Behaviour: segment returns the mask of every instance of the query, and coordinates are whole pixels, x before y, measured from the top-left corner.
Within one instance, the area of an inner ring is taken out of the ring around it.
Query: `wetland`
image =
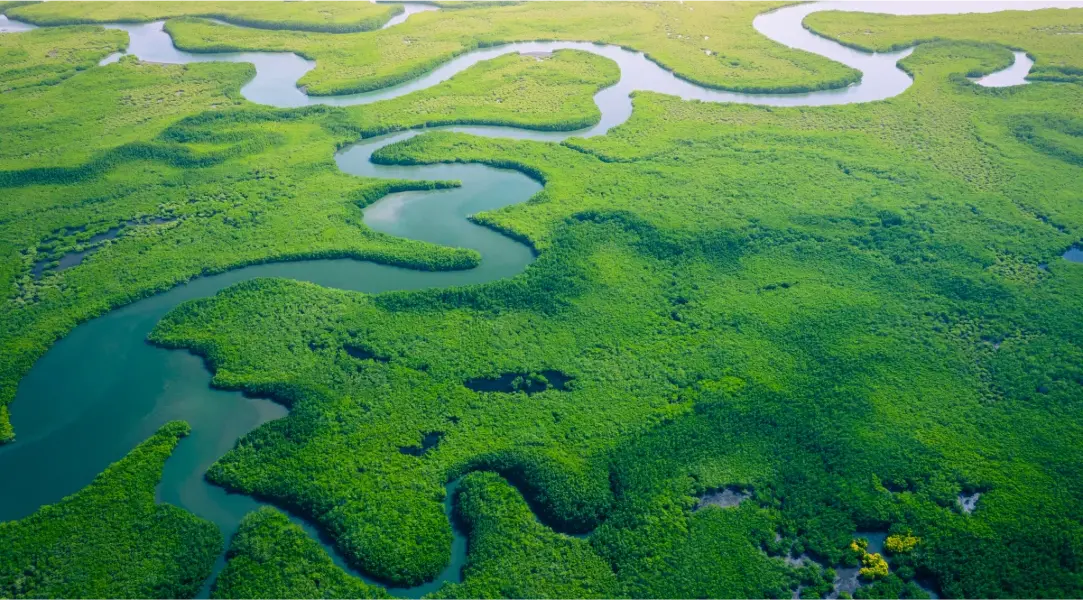
[[[473,421],[461,407],[436,427],[431,417],[411,416],[421,428],[386,439],[399,456],[393,460],[422,480],[428,492],[409,512],[417,521],[437,524],[418,548],[384,559],[365,554],[377,541],[358,523],[304,496],[334,494],[335,483],[312,477],[319,492],[300,494],[269,485],[265,474],[244,474],[245,459],[274,443],[288,444],[290,433],[273,431],[308,418],[324,402],[324,391],[285,384],[275,364],[237,336],[234,319],[258,324],[250,335],[276,346],[295,335],[308,340],[301,347],[331,361],[337,351],[359,363],[343,368],[342,375],[310,375],[334,397],[366,396],[352,378],[399,390],[419,385],[420,394],[436,405],[475,402],[462,393],[510,396],[494,401],[526,419],[544,416],[558,426],[570,446],[587,448],[599,433],[583,434],[606,417],[563,415],[562,403],[598,394],[598,381],[621,381],[558,352],[533,350],[541,360],[515,347],[503,358],[487,355],[477,366],[450,360],[445,367],[430,352],[455,353],[456,342],[417,340],[415,348],[385,336],[454,330],[453,323],[427,322],[433,305],[456,316],[482,338],[497,336],[485,346],[498,350],[497,334],[481,334],[475,319],[494,319],[511,330],[531,330],[546,319],[558,319],[572,307],[599,302],[599,307],[628,301],[574,291],[599,277],[620,290],[621,269],[610,263],[631,265],[652,274],[673,270],[661,332],[666,327],[702,327],[704,300],[696,286],[687,283],[699,269],[707,280],[718,277],[710,258],[680,262],[698,253],[712,254],[734,242],[690,229],[669,239],[657,231],[682,218],[631,205],[632,214],[604,212],[604,183],[633,196],[641,194],[623,183],[638,177],[622,165],[635,164],[643,152],[665,157],[664,135],[688,136],[679,125],[639,147],[615,148],[622,136],[642,135],[643,121],[660,112],[706,111],[703,123],[715,123],[715,109],[700,104],[754,105],[737,113],[754,121],[773,119],[772,107],[795,107],[778,118],[810,114],[799,108],[874,103],[946,92],[933,86],[907,91],[922,77],[922,46],[873,55],[813,34],[801,25],[807,15],[840,7],[832,2],[779,9],[756,17],[750,24],[770,41],[808,51],[861,73],[860,81],[835,89],[794,93],[743,93],[700,86],[667,70],[643,53],[613,45],[569,41],[516,42],[461,53],[419,77],[373,91],[346,95],[308,95],[299,83],[319,62],[288,52],[188,53],[175,47],[167,20],[142,24],[105,23],[105,28],[122,31],[130,38],[124,54],[110,54],[92,69],[135,69],[134,64],[249,63],[255,66],[238,92],[249,103],[296,111],[297,122],[323,119],[325,131],[335,131],[334,175],[376,182],[362,192],[362,222],[381,244],[388,235],[423,244],[369,253],[383,260],[361,260],[328,250],[329,258],[285,253],[290,260],[255,258],[208,271],[192,271],[181,282],[127,295],[117,306],[68,330],[21,376],[8,413],[17,440],[0,448],[0,520],[23,519],[89,485],[107,468],[173,421],[186,420],[191,429],[165,462],[154,497],[213,524],[228,541],[247,515],[264,504],[289,509],[292,525],[265,516],[251,522],[251,532],[291,531],[298,526],[327,555],[332,569],[346,569],[369,587],[353,588],[346,595],[391,593],[415,597],[428,593],[476,595],[501,587],[499,561],[514,555],[499,547],[517,535],[533,536],[528,548],[562,548],[561,555],[586,557],[577,561],[585,587],[563,590],[564,595],[615,595],[615,576],[645,568],[629,558],[593,553],[629,533],[616,530],[623,509],[610,510],[612,487],[630,489],[641,475],[623,464],[665,430],[708,426],[710,397],[739,398],[743,379],[731,375],[685,378],[683,368],[667,374],[668,384],[642,374],[628,375],[630,382],[644,379],[627,391],[659,398],[650,408],[623,406],[612,416],[629,438],[614,437],[606,468],[617,474],[597,480],[594,451],[562,456],[543,432],[522,425],[521,432],[495,445],[508,450],[480,450],[463,428],[464,417],[477,434],[498,436],[486,420]],[[536,68],[548,68],[557,60],[603,60],[575,92],[592,98],[585,128],[529,122],[529,117],[485,117],[484,113],[418,123],[391,120],[344,128],[339,107],[371,105],[377,115],[439,86],[453,86],[457,77],[470,75],[493,61],[555,53]],[[176,217],[175,211],[96,223],[93,235],[72,229],[60,229],[73,243],[44,240],[28,276],[51,283],[62,272],[96,263],[108,250],[197,222]],[[1011,92],[1024,82],[1032,64],[1025,53],[997,48],[927,44],[934,60],[979,63],[965,71],[977,87],[1003,87]],[[719,543],[738,543],[744,537],[769,539],[761,534],[778,526],[769,500],[725,502],[731,512],[687,517],[695,531],[724,531]],[[1007,251],[990,263],[1014,283],[1029,277],[1078,277],[1073,265],[1032,274],[1039,259]],[[882,228],[862,243],[879,248],[890,241],[892,224],[901,226],[911,244],[923,234],[906,231],[919,212],[882,209],[875,218]],[[323,324],[254,309],[263,293],[292,299],[283,306],[320,306]],[[905,182],[911,174],[890,173],[884,164],[834,167],[849,177],[869,178],[866,198],[888,193],[875,178]],[[165,130],[174,139],[214,149],[233,141],[228,129],[244,120],[226,121],[213,135],[198,128]],[[756,564],[759,575],[748,582],[775,593],[790,584],[781,566],[762,563],[770,552],[741,564]],[[735,472],[754,466],[695,466],[698,486],[726,490]],[[696,584],[738,595],[753,593],[753,589],[705,584],[702,579],[688,587],[622,588],[621,594],[696,594]],[[574,214],[550,214],[545,198],[578,193],[594,199]],[[840,557],[825,535],[801,540],[788,533],[784,542],[814,545],[827,564]],[[1044,120],[1030,137],[1038,147],[1062,144],[1072,128],[1045,130]],[[990,384],[991,372],[973,374],[983,395],[1018,393],[1011,383]],[[1057,366],[1052,389],[1069,399],[1079,391],[1073,388],[1070,367]],[[408,253],[431,245],[462,249],[432,262],[407,257]],[[596,182],[574,193],[562,177],[571,172],[594,169]],[[1006,352],[1032,337],[1002,326],[982,335],[1010,340]],[[580,352],[619,356],[622,343],[600,338]],[[670,560],[696,573],[698,559],[691,550],[677,550]],[[351,313],[368,314],[372,321],[387,320],[390,334],[378,334]],[[951,484],[933,478],[923,480],[952,505]],[[409,8],[386,22],[387,30],[410,23],[416,10]],[[652,240],[650,251],[628,251],[628,234]],[[1045,220],[1073,223],[1074,215],[1028,209]],[[588,268],[572,260],[564,247],[596,257]],[[543,451],[520,454],[514,441],[533,436],[533,445]],[[934,317],[950,321],[955,329],[976,326],[958,314]],[[466,527],[452,528],[451,521],[460,499]],[[403,383],[427,377],[457,382],[454,390],[441,383]],[[520,395],[538,404],[538,414],[519,408]],[[243,571],[226,572],[235,589],[242,589]],[[760,285],[760,290],[801,290],[803,285]],[[30,31],[17,21],[0,22],[4,31]],[[926,575],[951,567],[931,562],[922,566]],[[1056,234],[1043,230],[1041,243],[1063,243]],[[382,412],[376,399],[362,401],[366,412]],[[519,224],[513,214],[537,214],[538,220]],[[536,334],[560,347],[559,332]],[[197,330],[218,331],[220,339],[201,338]],[[808,278],[809,267],[793,269],[798,281]],[[683,421],[676,412],[683,405],[695,406]],[[332,289],[366,293],[356,296],[336,296]],[[241,315],[219,307],[237,301]],[[520,558],[523,565],[546,561],[536,556]],[[1071,98],[1072,91],[1033,92]],[[489,479],[473,471],[498,472],[504,477]],[[204,581],[201,594],[212,594],[211,577]],[[518,518],[533,525],[507,530]],[[372,444],[371,432],[356,439],[359,444]],[[947,291],[964,299],[975,290]],[[1077,263],[1075,245],[1063,257]],[[509,213],[510,207],[524,205],[528,213]],[[276,118],[270,113],[251,112],[252,118]],[[573,569],[556,559],[548,568]],[[424,18],[437,18],[443,11],[426,10]],[[240,359],[237,347],[258,358]],[[556,592],[520,587],[522,593]],[[915,516],[935,505],[913,507]],[[735,138],[713,151],[725,153]],[[502,506],[496,518],[485,507]],[[227,564],[220,555],[214,574]],[[587,539],[565,534],[593,532]],[[484,286],[499,281],[512,288]],[[755,543],[756,553],[771,544]]]

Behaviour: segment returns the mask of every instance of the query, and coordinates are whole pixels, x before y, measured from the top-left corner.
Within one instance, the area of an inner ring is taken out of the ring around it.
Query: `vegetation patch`
[[[20,88],[55,85],[79,72],[95,66],[102,59],[111,53],[123,50],[127,44],[127,34],[122,31],[88,27],[66,27],[51,29],[39,29],[16,33],[7,33],[0,35],[0,93],[7,94]]]
[[[425,597],[432,598],[522,597],[617,597],[618,588],[612,571],[587,540],[560,534],[539,523],[519,492],[496,473],[480,471],[468,474],[452,486],[454,515],[467,531],[469,554],[460,583],[448,583]],[[227,566],[214,583],[212,598],[286,597],[307,598],[391,598],[382,587],[367,584],[337,567],[319,544],[279,511],[265,507],[245,517],[227,552]]]
[[[85,226],[63,230],[60,234],[46,238],[37,248],[36,256],[46,255],[36,260],[31,269],[31,274],[38,280],[47,272],[61,271],[81,264],[84,258],[98,249],[107,241],[117,238],[125,228],[149,225],[160,225],[171,223],[174,219],[159,217],[150,217],[141,219],[131,219],[115,227],[110,227],[103,232],[91,235],[80,241],[88,231]],[[74,235],[78,236],[74,247],[68,249],[64,244],[64,240]]]
[[[457,76],[433,87],[391,100],[346,108],[350,116],[349,127],[356,128],[358,134],[367,137],[420,126],[468,125],[514,126],[537,130],[568,131],[585,128],[596,123],[601,116],[592,96],[598,91],[617,83],[621,74],[616,64],[596,54],[572,50],[561,50],[553,53],[553,58],[543,61],[516,54],[508,54],[480,63],[469,70],[469,76]]]
[[[1083,166],[1083,121],[1066,117],[1054,117],[1046,115],[1021,117],[1014,125],[1013,132],[1017,139],[1030,145],[1039,151],[1059,159],[1073,166]]]
[[[349,3],[315,1],[302,3],[257,1],[241,3],[229,2],[189,2],[159,1],[136,4],[125,2],[99,2],[89,3],[60,1],[51,3],[35,3],[7,10],[8,17],[42,26],[105,23],[140,23],[186,16],[212,18],[241,26],[272,30],[291,30],[335,33],[367,31],[379,28],[393,16],[403,11],[401,4]]]
[[[200,590],[223,546],[222,536],[215,525],[173,506],[155,503],[155,491],[165,462],[180,438],[188,434],[189,428],[185,422],[171,422],[99,475],[89,486],[53,505],[45,506],[23,520],[0,523],[0,596],[11,598],[35,597],[192,598]]]
[[[1000,44],[1009,48],[1025,50],[1036,62],[1027,79],[1045,81],[1078,82],[1083,70],[1083,8],[1052,8],[1040,10],[942,15],[911,15],[901,16],[835,11],[814,12],[805,18],[805,27],[818,34],[865,51],[880,52],[900,49],[924,42],[952,40]]]
[[[269,507],[264,507],[247,515],[230,543],[227,553],[227,567],[216,577],[211,598],[311,598],[318,599],[387,598],[391,597],[383,588],[367,584],[337,567],[318,542],[310,538],[301,527],[290,522],[284,514]]]

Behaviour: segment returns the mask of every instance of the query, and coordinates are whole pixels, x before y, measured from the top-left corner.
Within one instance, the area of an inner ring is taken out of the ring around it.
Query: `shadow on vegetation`
[[[525,373],[521,372],[504,373],[494,378],[473,378],[466,381],[465,386],[477,392],[498,392],[505,393],[524,392],[529,395],[552,389],[559,391],[565,391],[573,378],[557,370],[541,370],[543,371]]]

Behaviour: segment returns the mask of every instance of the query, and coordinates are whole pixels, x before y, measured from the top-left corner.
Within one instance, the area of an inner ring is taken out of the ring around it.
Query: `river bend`
[[[78,326],[40,358],[21,383],[10,413],[19,440],[0,448],[0,478],[6,485],[0,497],[0,520],[19,519],[78,490],[167,421],[183,418],[193,429],[168,461],[158,491],[159,498],[215,522],[228,538],[242,516],[260,504],[249,497],[229,494],[203,480],[206,469],[244,434],[267,421],[287,414],[279,404],[209,387],[209,375],[199,358],[184,352],[164,350],[144,342],[158,320],[182,301],[209,296],[234,283],[257,277],[286,277],[336,288],[373,293],[483,283],[519,274],[534,258],[525,245],[466,220],[467,215],[525,201],[542,188],[538,183],[518,172],[478,165],[378,166],[368,160],[375,150],[420,133],[410,131],[364,140],[335,154],[340,169],[359,176],[423,180],[461,180],[461,189],[392,194],[365,208],[365,224],[384,233],[479,251],[483,258],[478,268],[453,272],[422,272],[352,260],[312,260],[262,264],[194,280],[169,291],[125,306]],[[704,101],[786,106],[810,106],[878,101],[901,94],[913,81],[895,64],[913,50],[871,54],[853,50],[803,29],[803,17],[818,10],[860,10],[900,14],[969,12],[1083,5],[1063,2],[921,3],[823,2],[786,7],[757,17],[753,24],[758,32],[779,43],[824,56],[862,71],[861,82],[844,88],[799,94],[746,94],[705,88],[678,78],[637,52],[614,46],[575,42],[530,42],[509,44],[467,52],[415,80],[370,93],[323,97],[308,96],[295,84],[316,64],[291,53],[187,53],[175,48],[161,21],[143,24],[108,24],[103,26],[127,31],[131,39],[126,53],[147,61],[173,63],[222,61],[254,63],[257,75],[241,89],[247,100],[280,108],[312,104],[355,105],[399,97],[443,82],[473,65],[507,53],[576,49],[605,56],[620,66],[621,81],[594,96],[602,117],[595,126],[572,132],[543,132],[507,127],[458,127],[442,128],[484,136],[559,142],[569,137],[601,135],[631,117],[631,91],[644,90]],[[465,541],[457,533],[452,563],[435,582],[392,592],[415,597],[431,591],[447,580],[457,580],[465,555]],[[1021,85],[1032,63],[1019,51],[1014,66],[978,81],[982,85]],[[414,4],[384,25],[389,28],[433,6]],[[14,33],[35,28],[0,16],[0,33]],[[341,566],[345,563],[325,540],[324,546]],[[104,58],[103,65],[119,60],[123,52]],[[295,517],[315,537],[319,533]]]

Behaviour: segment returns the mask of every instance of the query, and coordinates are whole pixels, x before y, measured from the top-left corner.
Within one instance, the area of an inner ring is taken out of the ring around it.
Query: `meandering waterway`
[[[260,504],[249,497],[228,494],[202,477],[212,462],[232,448],[237,438],[263,423],[286,415],[285,409],[274,402],[210,388],[210,376],[199,357],[146,344],[146,336],[161,317],[183,301],[208,296],[236,282],[257,277],[283,277],[368,293],[482,283],[516,275],[534,259],[527,246],[465,219],[470,214],[525,201],[542,188],[537,182],[518,172],[478,165],[378,166],[368,160],[375,150],[420,133],[411,131],[365,140],[336,154],[337,165],[347,173],[370,177],[463,181],[460,189],[391,194],[365,209],[365,222],[372,228],[394,235],[479,250],[483,258],[478,268],[453,272],[422,272],[351,260],[296,261],[251,266],[194,281],[116,310],[81,325],[48,351],[22,381],[10,413],[19,440],[0,449],[0,479],[6,486],[0,497],[0,520],[18,519],[79,489],[167,421],[180,418],[192,424],[192,434],[180,443],[166,465],[158,497],[216,523],[229,537],[242,516]],[[241,91],[250,101],[280,107],[320,104],[351,105],[393,98],[436,85],[473,65],[509,52],[544,52],[575,48],[615,60],[621,70],[620,82],[594,96],[602,115],[597,125],[576,132],[541,132],[505,127],[446,127],[480,136],[525,138],[557,143],[571,136],[599,136],[631,117],[630,91],[647,90],[705,101],[787,106],[807,106],[877,101],[901,94],[913,81],[895,64],[912,50],[878,54],[863,53],[807,32],[800,23],[812,11],[834,9],[905,13],[928,12],[964,12],[1073,5],[1081,3],[940,3],[818,3],[784,8],[755,18],[754,28],[774,41],[830,58],[862,71],[862,82],[845,88],[804,94],[746,94],[704,88],[673,76],[640,53],[612,46],[575,42],[535,42],[510,44],[469,52],[410,82],[370,93],[328,97],[308,97],[295,83],[316,64],[291,53],[242,53],[196,54],[176,50],[162,23],[105,25],[129,32],[127,53],[147,61],[170,63],[222,61],[255,63],[257,74]],[[465,540],[457,534],[452,564],[434,583],[395,592],[417,597],[458,576],[465,557]],[[1016,65],[990,78],[1001,85],[1020,85],[1030,66],[1024,53],[1017,53]],[[23,31],[34,27],[0,17],[0,31]],[[428,6],[410,5],[384,27],[393,26]],[[102,61],[103,65],[120,59],[120,52]],[[331,545],[324,544],[340,564],[344,564]],[[314,536],[319,533],[299,519]]]

